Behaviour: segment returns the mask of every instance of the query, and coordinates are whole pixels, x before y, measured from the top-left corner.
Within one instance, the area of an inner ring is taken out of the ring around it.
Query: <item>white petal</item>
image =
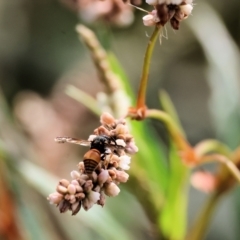
[[[130,157],[126,155],[119,157],[119,167],[123,169],[123,170],[127,170],[131,167],[129,165],[130,163],[131,157]]]
[[[125,141],[122,139],[117,139],[116,142],[116,144],[120,146],[125,147],[126,145]]]

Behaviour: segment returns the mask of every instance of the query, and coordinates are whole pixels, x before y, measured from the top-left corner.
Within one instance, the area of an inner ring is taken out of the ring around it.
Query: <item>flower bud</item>
[[[76,199],[74,195],[70,195],[70,200],[68,201],[72,204],[74,204],[76,201]]]
[[[81,192],[82,193],[79,193],[75,194],[75,197],[79,200],[81,200],[85,198],[85,194]]]
[[[93,187],[93,185],[92,180],[87,180],[89,181],[86,181],[83,187],[85,193],[86,191],[87,193],[91,191]]]
[[[60,203],[60,202],[63,198],[63,195],[57,192],[53,192],[55,193],[50,194],[47,199],[49,199],[47,200],[51,203],[49,204],[56,204],[56,205]]]
[[[104,135],[109,136],[110,135],[110,131],[105,128],[106,127],[101,126],[97,128],[97,130],[96,128],[94,132],[98,135]]]
[[[119,159],[120,159],[119,163],[119,167],[124,170],[127,170],[131,167],[129,166],[131,157],[130,157],[126,155],[122,155],[124,156],[120,156]]]
[[[116,181],[121,182],[125,182],[123,183],[127,182],[128,178],[129,178],[129,174],[125,173],[127,172],[121,171],[116,170]]]
[[[151,14],[147,14],[149,15],[145,15],[142,19],[143,19],[143,24],[146,26],[152,26],[156,25],[156,22],[154,20],[154,16]]]
[[[71,171],[70,176],[71,174],[72,179],[76,179],[80,178],[80,175],[78,171],[74,170],[75,171]]]
[[[115,170],[111,169],[109,169],[108,172],[111,178],[114,179],[116,178],[116,174]]]
[[[102,170],[100,174],[98,176],[98,182],[101,187],[107,180],[109,176],[108,170]]]
[[[92,176],[91,174],[93,182],[96,182],[98,177],[96,172],[92,172]]]
[[[102,125],[110,125],[110,126],[115,124],[115,120],[112,115],[106,112],[102,114],[100,118],[100,121]]]
[[[73,194],[72,195],[76,193],[76,188],[74,184],[69,184],[68,186],[68,190],[69,194]]]
[[[102,206],[102,208],[105,204],[105,195],[102,191],[100,194],[100,198],[97,203],[97,204]]]
[[[81,207],[81,201],[77,202],[75,202],[75,203],[71,205],[72,215],[75,215],[80,211]]]
[[[82,202],[84,210],[86,210],[86,211],[90,209],[100,198],[100,193],[92,191],[91,190],[85,199],[84,198]]]
[[[112,197],[117,196],[119,194],[120,190],[116,184],[112,182],[110,183],[105,183],[104,186],[104,192],[107,196]]]
[[[58,193],[62,194],[66,194],[68,191],[66,187],[59,185],[58,185],[56,189]]]
[[[64,200],[62,200],[59,204],[59,209],[61,213],[63,213],[70,209],[71,205],[69,202],[70,201]]]
[[[132,141],[128,143],[125,149],[127,153],[132,154],[136,154],[134,153],[138,152],[138,148],[133,141]]]
[[[174,15],[174,16],[175,17],[170,20],[173,21],[173,19],[176,19],[178,21],[182,21],[183,20],[185,16],[183,12],[182,13],[181,9],[178,9]]]
[[[193,9],[193,6],[191,4],[187,4],[185,5],[181,5],[180,8],[184,15],[184,19],[186,19],[191,13]]]
[[[123,134],[127,134],[128,132],[128,127],[127,126],[122,124],[118,124],[116,127],[115,131],[116,135]]]
[[[117,139],[116,142],[117,145],[120,146],[125,147],[126,145],[125,141],[121,139]]]
[[[67,187],[69,185],[69,181],[65,179],[61,179],[59,182],[59,185],[61,185],[65,187]]]

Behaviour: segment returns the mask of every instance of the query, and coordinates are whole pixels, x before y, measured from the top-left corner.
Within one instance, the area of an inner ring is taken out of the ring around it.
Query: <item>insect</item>
[[[107,154],[108,155],[112,153],[112,152],[117,153],[117,149],[122,147],[121,146],[117,144],[114,138],[104,135],[100,135],[95,137],[92,141],[84,140],[68,137],[57,137],[56,136],[55,141],[59,143],[66,143],[64,142],[72,143],[84,146],[90,146],[90,150],[86,152],[84,156],[83,157],[83,161],[85,169],[85,173],[89,175],[91,175],[95,169],[96,169],[100,162],[105,160]]]

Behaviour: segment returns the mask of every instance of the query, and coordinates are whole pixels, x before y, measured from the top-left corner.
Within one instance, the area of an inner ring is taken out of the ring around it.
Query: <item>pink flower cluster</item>
[[[104,206],[106,196],[115,197],[120,191],[118,185],[127,181],[129,176],[125,171],[130,168],[129,164],[131,159],[127,154],[132,154],[137,153],[138,149],[134,141],[133,137],[129,132],[125,119],[116,120],[108,113],[102,114],[100,121],[102,125],[94,130],[94,135],[90,135],[88,141],[90,145],[100,136],[104,136],[104,138],[109,139],[110,142],[106,142],[105,150],[104,154],[101,154],[101,160],[89,175],[86,172],[86,166],[85,159],[78,164],[78,171],[75,170],[70,173],[72,180],[69,181],[65,179],[60,180],[56,188],[56,191],[48,196],[48,200],[59,208],[60,212],[65,212],[69,210],[71,211],[73,215],[77,214],[81,208],[81,206],[86,210],[90,209],[95,204]],[[83,145],[83,141],[65,137],[55,139],[59,142],[70,142]],[[92,148],[88,151],[94,151]],[[84,143],[86,146],[86,141]]]

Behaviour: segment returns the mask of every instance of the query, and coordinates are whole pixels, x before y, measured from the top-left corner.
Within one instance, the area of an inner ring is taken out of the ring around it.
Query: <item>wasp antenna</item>
[[[129,5],[141,11],[145,12],[149,14],[150,12],[142,8],[136,6],[130,3],[126,3]]]

